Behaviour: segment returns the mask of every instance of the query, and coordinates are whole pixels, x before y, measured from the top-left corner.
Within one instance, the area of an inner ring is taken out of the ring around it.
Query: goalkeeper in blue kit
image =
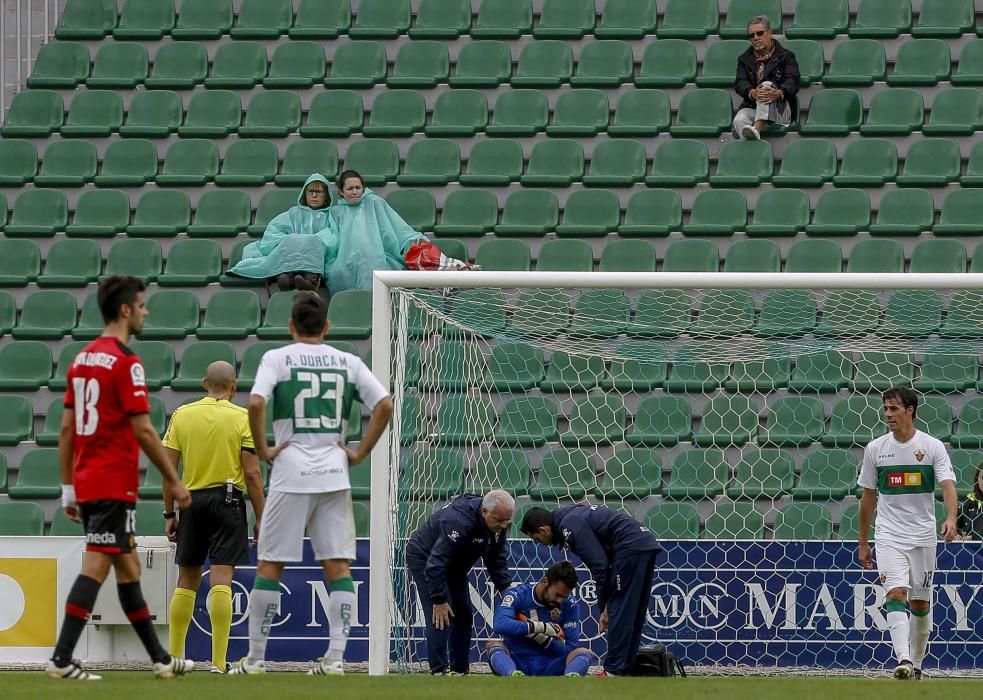
[[[578,583],[577,571],[568,560],[551,565],[540,582],[516,585],[506,591],[500,605],[494,611],[494,632],[502,637],[502,641],[492,640],[486,645],[485,656],[494,674],[501,676],[585,676],[594,658],[593,652],[579,646],[580,632],[579,600],[572,594]]]

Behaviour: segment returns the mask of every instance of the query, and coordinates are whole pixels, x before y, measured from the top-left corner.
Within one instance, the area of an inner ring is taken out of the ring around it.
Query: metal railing
[[[4,117],[14,95],[25,87],[38,52],[42,46],[53,38],[57,22],[66,0],[0,0],[0,116]]]

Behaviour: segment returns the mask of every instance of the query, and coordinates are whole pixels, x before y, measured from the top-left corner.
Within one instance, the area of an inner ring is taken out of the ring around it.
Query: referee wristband
[[[171,511],[169,512],[163,512],[163,517],[166,519],[176,518],[176,513],[175,511]]]

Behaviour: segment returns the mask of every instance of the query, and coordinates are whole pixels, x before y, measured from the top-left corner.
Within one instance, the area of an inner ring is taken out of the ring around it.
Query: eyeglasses
[[[748,35],[749,38],[755,38],[763,36],[768,33],[768,30],[763,30],[761,31],[753,32],[749,32]]]
[[[312,189],[307,191],[307,194],[312,195],[322,196],[326,194],[326,191],[322,189]]]

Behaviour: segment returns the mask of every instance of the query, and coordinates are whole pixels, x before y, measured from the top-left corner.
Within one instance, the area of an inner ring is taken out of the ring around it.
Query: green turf
[[[329,698],[333,700],[365,700],[369,698],[388,698],[406,700],[466,697],[470,700],[501,700],[504,693],[518,691],[531,697],[557,698],[561,700],[601,700],[605,698],[652,700],[656,692],[669,692],[672,700],[708,700],[715,697],[730,700],[787,700],[790,696],[817,698],[837,696],[854,700],[882,700],[889,692],[892,700],[904,700],[908,698],[950,700],[955,697],[973,697],[980,687],[979,680],[930,679],[921,683],[896,681],[892,679],[838,678],[734,678],[728,677],[673,679],[647,678],[598,679],[534,678],[508,679],[481,677],[447,679],[424,676],[375,678],[352,674],[345,677],[307,677],[298,673],[270,673],[263,677],[226,677],[203,673],[171,681],[155,680],[149,672],[107,672],[103,681],[88,683],[61,681],[48,678],[41,673],[5,672],[0,675],[3,700],[62,696],[80,700],[151,700],[178,697],[208,699],[225,694],[239,700],[269,700],[273,698]]]

